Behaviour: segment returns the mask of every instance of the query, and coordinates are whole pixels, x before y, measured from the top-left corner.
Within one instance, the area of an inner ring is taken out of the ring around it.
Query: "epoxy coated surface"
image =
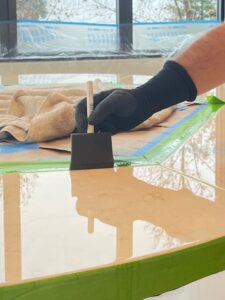
[[[140,259],[147,256],[158,255],[209,241],[225,235],[225,220],[224,216],[225,206],[225,137],[224,133],[225,115],[225,108],[223,108],[201,128],[161,166],[153,166],[85,171],[14,174],[0,175],[0,286],[9,285],[29,280],[93,269]]]
[[[174,171],[158,166],[83,171],[17,174],[6,174],[1,176],[0,218],[1,222],[0,243],[0,277],[1,285],[10,284],[36,278],[59,275],[63,273],[74,272],[115,264],[119,264],[147,256],[156,255],[170,251],[175,251],[183,247],[188,247],[225,235],[225,220],[224,216],[225,204],[224,191],[214,188],[213,198],[208,197],[208,190],[211,186],[181,175]]]

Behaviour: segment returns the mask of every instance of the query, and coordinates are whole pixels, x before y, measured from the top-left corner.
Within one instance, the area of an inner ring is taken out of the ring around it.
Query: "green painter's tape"
[[[207,101],[212,104],[224,104],[225,102],[225,100],[223,100],[215,96],[211,95],[207,96]]]
[[[118,156],[114,157],[115,161],[115,166],[119,167],[133,165],[131,166],[142,165],[148,165],[159,164],[166,160],[177,149],[192,135],[216,112],[225,104],[221,101],[218,103],[211,103],[207,105],[200,111],[174,130],[171,134],[167,136],[148,151],[143,155],[135,157],[120,157]],[[25,172],[52,171],[69,170],[69,166],[70,162],[68,158],[63,160],[57,160],[53,161],[45,160],[26,162],[9,162],[1,163],[0,168],[0,173]]]
[[[206,243],[170,253],[147,258],[141,260],[115,266],[100,269],[60,276],[53,278],[38,280],[11,286],[0,287],[0,299],[3,300],[96,300],[142,300],[148,297],[155,296],[180,287],[189,283],[207,276],[225,270],[225,237],[223,237]]]
[[[69,170],[70,161],[71,160],[68,159],[64,160],[52,160],[34,161],[28,162],[30,161],[22,162],[1,162],[0,167],[0,173],[13,173],[17,172],[21,173],[26,172],[49,171],[51,171]]]
[[[163,162],[175,151],[189,138],[209,119],[212,115],[220,109],[224,105],[218,104],[209,104],[195,115],[191,117],[188,121],[185,122],[164,139],[161,141],[154,147],[149,151],[142,156],[144,164],[159,164]]]

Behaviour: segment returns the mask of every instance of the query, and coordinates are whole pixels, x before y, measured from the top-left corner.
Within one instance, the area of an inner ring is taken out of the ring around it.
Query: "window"
[[[18,26],[18,52],[25,55],[29,53],[47,55],[63,55],[76,52],[78,54],[84,52],[89,53],[89,57],[93,55],[92,53],[98,51],[107,51],[109,52],[117,50],[116,8],[116,1],[114,0],[62,0],[54,1],[56,0],[17,0],[17,16],[19,21]]]
[[[133,15],[133,22],[162,22],[200,20],[217,20],[217,0],[133,0],[133,8],[134,6]]]
[[[155,52],[167,56],[173,54],[191,42],[205,32],[218,23],[217,14],[217,0],[151,0],[147,1],[139,0],[133,0],[133,49],[143,53]]]
[[[18,19],[23,20],[38,20],[51,21],[74,22],[83,22],[109,24],[116,24],[116,0],[50,0],[17,0],[17,15]]]
[[[51,56],[65,57],[70,56],[95,57],[104,53],[106,56],[126,54],[132,55],[139,54],[145,55],[173,53],[216,24],[220,20],[224,21],[224,0],[56,0],[1,0],[0,18],[1,22],[0,27],[0,36],[1,56],[5,57],[9,56],[36,57]],[[7,21],[12,22],[18,20],[15,24],[3,23]]]

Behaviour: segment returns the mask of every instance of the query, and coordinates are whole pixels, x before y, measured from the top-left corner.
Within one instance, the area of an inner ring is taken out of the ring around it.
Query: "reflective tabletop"
[[[224,217],[225,203],[224,191],[220,189],[160,166],[141,167],[64,172],[57,172],[14,174],[5,174],[1,176],[0,216],[1,223],[0,244],[0,277],[1,285],[10,284],[32,279],[38,279],[48,276],[54,276],[65,273],[81,271],[137,260],[147,256],[158,255],[205,242],[225,235],[225,221]]]

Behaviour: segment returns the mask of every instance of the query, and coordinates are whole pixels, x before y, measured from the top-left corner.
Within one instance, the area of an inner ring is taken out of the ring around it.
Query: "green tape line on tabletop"
[[[36,172],[59,171],[68,171],[69,169],[70,164],[70,160],[58,160],[50,161],[52,160],[47,160],[45,161],[40,161],[18,162],[1,162],[0,165],[0,174],[9,173],[17,173]],[[115,167],[122,167],[129,166],[133,164],[137,164],[137,160],[132,158],[132,157],[124,159],[124,157],[115,157],[114,164]]]
[[[221,101],[219,104],[211,103],[207,105],[200,111],[195,115],[185,122],[164,139],[160,142],[143,156],[143,161],[148,164],[158,164],[162,163],[171,155],[188,139],[199,129],[203,126],[208,119],[212,116],[224,105],[224,101],[222,105]]]
[[[52,171],[69,170],[70,160],[66,159],[68,160],[45,160],[35,161],[15,162],[1,162],[0,165],[0,173],[15,173],[20,172],[18,173],[31,172]]]
[[[37,280],[19,284],[0,287],[0,300],[6,300],[77,300],[142,300],[149,297],[155,296],[180,287],[197,280],[224,270],[225,268],[225,237],[221,238],[173,252],[126,263],[124,264],[60,276],[52,278]]]

